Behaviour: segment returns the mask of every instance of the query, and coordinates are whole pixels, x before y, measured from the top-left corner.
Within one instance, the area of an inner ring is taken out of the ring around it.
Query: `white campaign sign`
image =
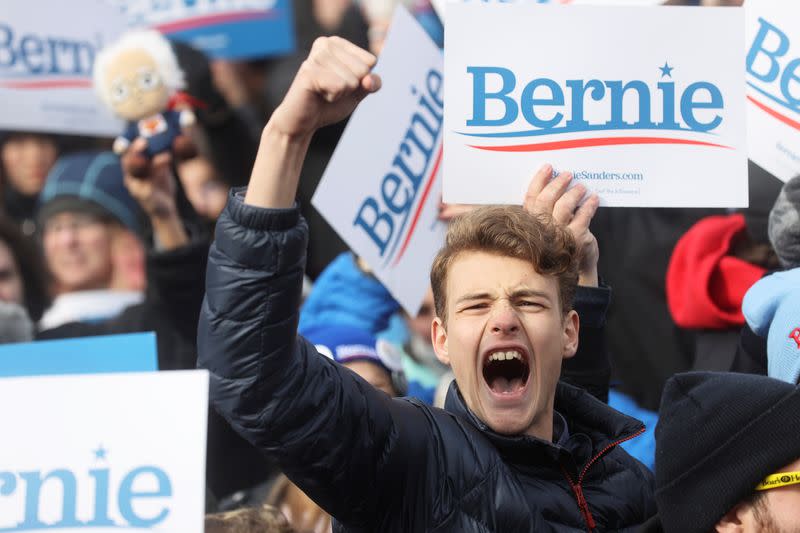
[[[579,181],[600,195],[602,206],[743,207],[748,202],[745,126],[745,99],[741,71],[744,48],[743,15],[741,8],[709,9],[666,7],[480,5],[448,4],[445,58],[444,200],[449,203],[520,203],[532,174],[547,161],[558,170],[571,170]]]
[[[432,0],[431,3],[438,15],[443,19],[446,4],[456,2],[471,3],[513,3],[536,4],[584,5],[594,4],[597,5],[626,5],[637,6],[658,5],[662,4],[667,0]]]
[[[56,376],[0,379],[0,404],[13,407],[0,410],[0,425],[4,428],[0,451],[0,531],[25,531],[29,530],[115,532],[126,530],[195,533],[203,532],[205,500],[205,469],[208,395],[208,372],[199,370],[178,372]]]
[[[352,116],[311,202],[352,249],[370,265],[377,276],[410,314],[416,315],[429,284],[428,275],[433,258],[443,243],[445,225],[437,220],[441,189],[440,173],[443,100],[443,69],[441,52],[407,11],[398,8],[376,69],[383,82],[382,89],[362,102]]]
[[[747,16],[747,40],[748,54],[746,59],[748,140],[749,157],[756,163],[783,181],[787,181],[800,173],[800,3],[783,0],[748,0],[745,4]]]
[[[0,99],[2,106],[0,117],[0,129],[107,136],[116,135],[122,130],[122,123],[101,103],[92,86],[92,73],[94,58],[103,46],[116,40],[125,28],[125,20],[119,12],[103,0],[37,0],[33,3],[29,0],[4,0],[0,20]]]

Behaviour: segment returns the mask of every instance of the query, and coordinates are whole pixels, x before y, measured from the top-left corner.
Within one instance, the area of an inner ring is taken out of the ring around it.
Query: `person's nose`
[[[54,235],[57,244],[59,248],[69,248],[75,246],[78,240],[78,230],[72,225],[68,224],[55,229],[56,235]]]
[[[497,308],[492,314],[490,318],[490,329],[493,334],[500,336],[512,335],[520,330],[521,326],[517,315],[512,307],[506,303],[499,303]]]

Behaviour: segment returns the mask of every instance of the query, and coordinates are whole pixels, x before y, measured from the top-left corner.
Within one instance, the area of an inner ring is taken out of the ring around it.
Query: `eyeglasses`
[[[760,483],[756,487],[757,492],[791,485],[800,484],[800,471],[792,471],[790,472],[786,472],[776,473],[768,476]]]

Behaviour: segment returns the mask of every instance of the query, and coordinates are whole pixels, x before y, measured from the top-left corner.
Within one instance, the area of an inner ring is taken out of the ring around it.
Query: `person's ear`
[[[563,358],[566,359],[573,357],[576,353],[578,348],[579,334],[579,316],[575,310],[571,310],[563,320],[563,337],[564,343]]]
[[[437,357],[437,359],[445,365],[449,365],[450,361],[448,349],[448,339],[446,330],[443,322],[439,317],[435,317],[431,324],[431,336],[433,347]]]
[[[745,524],[747,521],[747,515],[752,512],[752,507],[750,504],[742,503],[737,505],[724,515],[715,526],[715,531],[718,533],[741,533],[745,531]]]

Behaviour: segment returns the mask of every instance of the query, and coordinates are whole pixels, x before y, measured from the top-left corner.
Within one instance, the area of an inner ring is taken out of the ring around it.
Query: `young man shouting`
[[[212,372],[212,401],[236,429],[278,461],[287,475],[336,520],[338,529],[363,532],[468,532],[633,531],[655,513],[650,473],[616,445],[643,432],[642,424],[613,410],[583,390],[558,382],[562,362],[578,350],[579,318],[571,306],[578,279],[596,285],[597,248],[588,226],[597,204],[596,197],[577,207],[585,191],[580,185],[568,191],[569,174],[550,182],[551,168],[543,168],[532,181],[525,207],[481,208],[461,218],[452,227],[431,272],[437,316],[431,330],[437,357],[452,366],[456,378],[443,411],[404,399],[392,399],[314,350],[314,346],[296,334],[308,230],[294,203],[299,173],[311,135],[319,128],[347,117],[364,96],[379,89],[381,81],[371,73],[376,57],[339,38],[319,39],[265,130],[247,194],[234,193],[218,223],[216,241],[210,253],[206,295],[199,329],[199,364]]]

